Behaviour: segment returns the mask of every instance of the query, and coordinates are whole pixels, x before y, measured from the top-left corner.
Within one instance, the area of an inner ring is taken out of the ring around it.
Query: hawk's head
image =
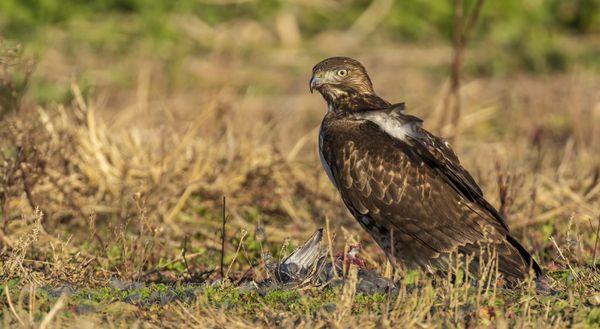
[[[311,92],[315,89],[320,92],[327,101],[334,101],[339,98],[353,94],[374,94],[372,83],[363,65],[351,58],[345,57],[334,57],[323,60],[313,67],[313,73],[309,83],[309,87]]]

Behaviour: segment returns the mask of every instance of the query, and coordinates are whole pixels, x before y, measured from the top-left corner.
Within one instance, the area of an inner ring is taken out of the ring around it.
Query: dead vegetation
[[[600,322],[599,226],[600,220],[600,99],[596,89],[600,82],[594,72],[579,71],[549,76],[519,76],[462,79],[460,123],[438,127],[441,134],[454,133],[456,152],[484,189],[486,196],[502,211],[514,232],[551,276],[553,295],[536,294],[532,281],[513,291],[498,286],[492,261],[476,283],[414,271],[392,272],[384,257],[364,232],[351,220],[320,167],[315,151],[316,129],[324,109],[321,101],[305,89],[309,68],[322,56],[307,52],[272,49],[266,54],[234,54],[228,64],[219,56],[200,59],[190,55],[180,69],[187,77],[175,82],[175,90],[162,82],[166,71],[159,61],[130,61],[129,73],[138,75],[130,88],[106,87],[95,92],[83,91],[75,78],[71,83],[67,102],[37,105],[10,81],[6,61],[1,61],[3,90],[13,89],[9,109],[0,111],[0,194],[1,216],[0,247],[1,321],[4,327],[102,327],[111,326],[176,327],[398,327],[450,326],[536,327],[598,326]],[[345,284],[332,288],[309,286],[294,291],[238,289],[241,284],[265,279],[269,274],[267,255],[280,259],[320,227],[326,227],[325,237],[331,259],[347,245],[360,242],[366,267],[400,283],[395,293],[368,295],[357,293],[357,268],[349,266]],[[448,59],[451,51],[443,46],[433,49],[383,47],[366,51],[349,45],[349,55],[358,57],[369,66],[377,89],[392,100],[406,100],[409,112],[425,117],[425,124],[443,122],[444,80],[423,72]],[[53,64],[41,60],[37,72],[52,72]],[[459,274],[465,260],[456,260],[454,273]],[[227,201],[226,214],[222,214],[223,195]],[[185,83],[196,80],[193,89]]]

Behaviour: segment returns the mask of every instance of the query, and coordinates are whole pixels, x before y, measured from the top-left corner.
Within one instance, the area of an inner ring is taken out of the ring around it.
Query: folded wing
[[[509,236],[508,228],[502,217],[484,198],[481,190],[469,173],[461,166],[455,154],[446,142],[421,128],[421,120],[398,111],[388,111],[371,111],[332,121],[323,127],[323,139],[322,150],[324,159],[331,169],[332,175],[346,205],[359,221],[371,234],[391,258],[397,258],[408,264],[426,265],[442,261],[449,252],[457,249],[462,252],[473,253],[479,250],[479,242],[488,239],[495,244],[500,259],[500,271],[509,277],[521,279],[528,273],[531,259],[528,253]]]

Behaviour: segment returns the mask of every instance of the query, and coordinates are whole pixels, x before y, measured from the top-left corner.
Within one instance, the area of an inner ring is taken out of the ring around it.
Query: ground
[[[595,69],[575,63],[566,71],[547,73],[467,74],[461,87],[462,109],[458,127],[448,124],[444,100],[448,87],[447,69],[452,49],[441,41],[425,45],[380,43],[366,48],[328,34],[301,47],[255,47],[263,41],[261,33],[240,34],[238,44],[218,35],[234,35],[238,29],[214,30],[217,45],[208,53],[196,49],[171,60],[169,54],[152,56],[135,49],[113,60],[97,55],[94,48],[81,47],[75,53],[62,43],[43,54],[32,67],[27,54],[12,56],[4,86],[1,136],[0,187],[2,226],[0,233],[0,273],[2,293],[0,320],[3,327],[294,327],[600,327],[600,248],[598,244],[600,221],[600,96],[597,91],[600,79]],[[408,113],[425,118],[424,127],[450,139],[461,161],[481,185],[487,198],[506,218],[512,231],[551,277],[551,291],[539,293],[532,281],[510,290],[497,281],[492,267],[482,275],[490,280],[468,281],[402,268],[393,273],[382,252],[351,217],[321,167],[316,150],[317,129],[326,107],[320,96],[307,92],[311,66],[333,52],[361,59],[369,71],[377,91],[392,102],[406,101]],[[397,282],[399,288],[391,293],[357,293],[356,268],[350,267],[344,284],[335,287],[309,284],[293,287],[257,288],[253,283],[269,279],[268,263],[282,259],[320,227],[324,227],[332,256],[360,241],[365,267]],[[483,47],[467,52],[467,63],[488,55]],[[257,28],[250,23],[239,23],[243,32]]]

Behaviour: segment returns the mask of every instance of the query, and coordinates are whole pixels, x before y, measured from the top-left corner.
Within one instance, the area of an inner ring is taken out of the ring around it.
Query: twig
[[[183,250],[177,257],[153,269],[149,270],[143,274],[142,275],[141,277],[146,277],[159,271],[174,263],[179,261],[182,260]],[[187,255],[186,259],[192,259],[196,257],[200,256],[204,254],[204,251],[199,252]]]
[[[2,215],[3,219],[2,226],[2,232],[4,236],[7,232],[9,215],[8,214],[8,197],[6,196],[6,192],[5,192],[2,198],[3,202],[2,207]]]
[[[54,305],[49,312],[44,318],[41,323],[39,329],[44,329],[49,325],[51,321],[56,315],[63,307],[65,302],[63,297],[61,297]]]
[[[35,284],[30,284],[29,287],[29,321],[32,322],[34,321],[35,300],[36,294],[36,288]]]
[[[458,132],[458,126],[460,122],[461,112],[460,87],[460,76],[463,59],[464,50],[469,42],[472,31],[479,18],[479,15],[485,0],[477,0],[471,12],[467,14],[465,24],[465,15],[464,4],[462,0],[454,0],[453,37],[453,57],[451,67],[451,81],[449,91],[444,100],[446,111],[444,112],[449,112],[450,99],[453,99],[451,114],[451,122],[454,130],[449,139],[452,143],[454,141]],[[440,128],[444,125],[446,116],[444,114],[440,123]]]
[[[28,178],[27,174],[26,176],[24,169],[21,172],[21,177],[23,185],[23,189],[26,195],[26,198],[31,208],[32,209],[36,209],[37,207],[36,203],[34,202],[32,193]]]
[[[186,235],[184,239],[184,244],[182,253],[183,263],[190,278],[191,280],[194,276],[191,271],[188,265],[188,263],[186,257],[187,248],[188,236]]]
[[[251,271],[255,270],[257,265],[259,265],[260,264],[255,264],[251,261],[246,249],[244,245],[242,245],[242,249],[246,260],[250,266],[251,267],[247,269],[237,281],[235,285],[238,286],[247,275]],[[261,245],[261,256],[263,252],[262,246],[262,243],[260,243]]]
[[[229,273],[238,256],[242,246],[244,238],[246,237],[247,233],[245,230],[242,230],[241,234],[240,241],[236,250],[234,257],[229,265],[226,273],[225,274],[226,277],[229,277]]]
[[[5,284],[4,287],[5,293],[10,310],[13,315],[23,328],[24,326],[25,328],[25,324],[23,321],[18,315],[15,309],[11,300],[9,291],[8,284]]]
[[[220,270],[221,278],[224,279],[224,265],[225,245],[225,236],[226,230],[225,232],[227,218],[226,217],[226,198],[224,195],[222,198],[222,217],[221,238],[221,245],[220,266]]]
[[[338,279],[339,277],[336,269],[335,268],[335,259],[333,251],[333,247],[331,234],[330,223],[329,218],[326,218],[326,228],[328,247],[329,254],[331,263],[333,266],[333,273],[335,278]]]
[[[199,187],[200,187],[198,183],[191,183],[190,185],[186,186],[186,187],[180,197],[166,217],[165,221],[171,223],[175,217],[181,210],[185,205],[185,204],[191,195],[197,191]]]
[[[600,213],[598,216],[598,223],[596,231],[596,236],[594,245],[593,258],[592,265],[595,269],[596,265],[596,252],[597,250],[600,233]]]
[[[349,30],[348,34],[353,36],[354,40],[362,40],[375,30],[380,23],[385,19],[394,3],[392,0],[374,0],[364,12],[358,17]]]
[[[469,19],[464,30],[463,29],[462,38],[462,44],[465,45],[469,40],[470,34],[469,34],[472,29],[473,29],[479,18],[480,13],[484,3],[484,0],[478,0],[476,3],[474,8],[469,16]]]
[[[451,69],[451,77],[450,94],[453,99],[452,115],[451,120],[454,131],[452,138],[452,142],[458,130],[457,125],[460,119],[461,110],[460,105],[460,73],[461,69],[463,48],[464,46],[462,34],[464,17],[463,6],[462,0],[454,0],[453,36],[453,57]]]
[[[564,255],[556,242],[554,238],[555,237],[550,237],[550,239],[555,247],[559,254],[560,258],[562,258],[566,263],[573,275],[576,279],[579,279],[579,276],[571,265],[569,261]]]
[[[178,300],[176,300],[176,302],[182,311],[183,310],[188,316],[189,317],[184,317],[184,316],[178,309],[174,308],[174,310],[178,312],[182,318],[186,319],[190,318],[194,320],[198,325],[202,325],[204,324],[200,319],[190,312],[188,311],[188,307]]]

